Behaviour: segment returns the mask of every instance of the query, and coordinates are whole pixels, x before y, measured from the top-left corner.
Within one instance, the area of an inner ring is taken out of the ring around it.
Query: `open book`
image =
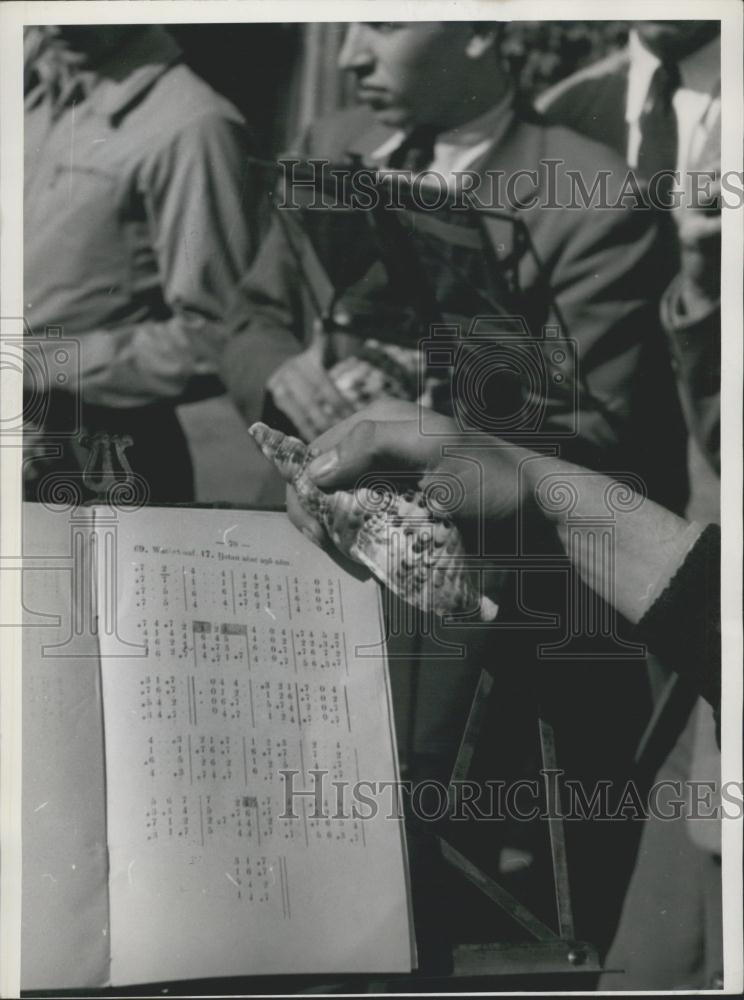
[[[389,792],[373,809],[353,794],[356,782],[395,782],[397,765],[378,585],[346,570],[303,538],[282,514],[228,510],[88,507],[72,511],[26,505],[24,515],[23,858],[22,987],[28,989],[103,986],[223,976],[410,971],[415,962],[403,828]]]

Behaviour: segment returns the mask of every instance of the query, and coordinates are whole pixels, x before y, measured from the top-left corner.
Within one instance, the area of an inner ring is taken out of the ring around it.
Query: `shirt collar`
[[[130,37],[123,46],[95,69],[62,73],[62,90],[55,100],[64,104],[66,94],[73,89],[80,95],[78,100],[88,100],[98,112],[109,118],[112,124],[136,102],[171,65],[181,57],[181,49],[169,34],[157,26],[147,26]],[[32,107],[42,100],[47,90],[46,76],[59,72],[59,67],[54,67],[55,53],[51,50],[30,53],[29,90],[26,102],[27,107]]]
[[[96,70],[89,89],[91,101],[98,111],[109,118],[113,123],[135,103],[173,63],[181,57],[181,49],[166,31],[156,26],[149,26],[134,35],[125,45]]]
[[[501,132],[505,123],[512,113],[514,96],[511,89],[496,105],[477,117],[459,126],[438,135],[436,141],[436,145],[458,146],[467,149],[493,137]]]
[[[630,71],[628,77],[628,90],[626,104],[626,121],[630,123],[639,121],[653,76],[661,60],[643,44],[636,31],[632,30],[629,36],[629,51]],[[720,34],[678,63],[681,83],[679,88],[704,94],[711,95],[720,87]]]
[[[513,115],[514,93],[510,89],[498,103],[477,117],[448,131],[439,133],[435,141],[435,160],[443,148],[459,147],[464,150],[470,149],[484,143],[494,142],[503,134]],[[408,134],[404,130],[397,130],[370,154],[370,159],[376,162],[384,162],[392,152],[398,148]]]

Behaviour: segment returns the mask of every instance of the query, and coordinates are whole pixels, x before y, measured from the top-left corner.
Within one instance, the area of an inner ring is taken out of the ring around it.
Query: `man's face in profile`
[[[648,49],[661,58],[681,59],[690,54],[720,33],[720,22],[714,20],[708,21],[690,21],[639,21],[634,23],[635,30]]]
[[[355,73],[359,99],[371,107],[381,122],[396,127],[409,127],[420,124],[440,124],[447,121],[454,102],[463,104],[462,81],[471,65],[468,48],[473,38],[473,27],[467,22],[369,22],[350,24],[339,58],[340,68]]]

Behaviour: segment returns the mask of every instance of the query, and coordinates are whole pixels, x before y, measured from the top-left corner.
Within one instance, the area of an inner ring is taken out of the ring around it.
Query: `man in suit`
[[[626,48],[576,73],[541,95],[536,104],[544,115],[611,146],[640,174],[673,172],[680,204],[672,212],[679,270],[663,294],[659,311],[667,337],[689,435],[690,500],[686,516],[702,522],[719,520],[720,424],[720,210],[716,211],[715,198],[720,194],[720,27],[717,21],[635,22]],[[607,966],[625,972],[606,975],[600,984],[607,989],[721,988],[721,923],[720,827],[712,819],[705,823],[665,822],[652,817],[647,823],[616,939],[608,955]],[[719,780],[720,766],[712,721],[701,703],[687,716],[664,712],[658,732],[669,729],[665,746],[671,748],[656,774],[656,780]],[[713,183],[707,207],[692,201],[693,185],[699,187],[694,171],[702,172]],[[651,661],[657,690],[676,665]],[[690,712],[692,697],[668,701]],[[681,687],[673,675],[667,682],[667,692]],[[655,936],[646,931],[653,924]]]
[[[716,21],[644,21],[633,24],[626,48],[581,70],[539,96],[535,107],[551,122],[563,124],[615,149],[638,174],[647,178],[675,172],[677,201],[683,202],[672,215],[678,235],[679,273],[664,295],[661,313],[678,375],[679,388],[690,433],[691,502],[688,515],[707,520],[718,520],[716,392],[711,383],[717,379],[716,358],[720,356],[719,294],[720,218],[689,207],[695,185],[699,201],[702,190],[694,170],[714,178],[720,167],[720,24]]]
[[[720,23],[713,21],[641,21],[633,24],[626,47],[566,78],[538,97],[535,107],[550,121],[563,124],[614,149],[633,167],[649,177],[656,171],[677,170],[683,173],[709,142],[709,135],[720,109]]]
[[[486,181],[510,180],[520,206],[513,210],[529,238],[515,248],[515,226],[509,219],[490,217],[485,223],[495,270],[515,255],[516,289],[505,304],[510,313],[524,318],[532,344],[542,344],[542,328],[553,326],[575,342],[580,376],[576,390],[552,398],[536,434],[561,442],[561,454],[591,467],[639,473],[653,498],[677,510],[685,498],[684,433],[655,305],[666,277],[657,257],[658,235],[651,213],[630,207],[560,209],[574,197],[570,171],[583,177],[588,188],[603,171],[610,203],[618,201],[626,170],[621,158],[596,143],[523,114],[497,54],[498,36],[493,24],[400,22],[350,24],[339,65],[356,76],[361,105],[314,123],[296,148],[300,156],[407,170],[416,175],[431,169],[451,184],[467,170]],[[268,402],[308,440],[345,416],[349,407],[327,375],[327,351],[313,338],[313,307],[298,270],[297,248],[288,244],[286,228],[277,217],[241,288],[232,313],[231,334],[223,359],[223,377],[247,422],[259,418]],[[596,778],[621,773],[644,724],[648,706],[628,667],[605,662],[600,672],[581,665],[564,687],[583,697],[563,696],[562,746],[577,767],[587,767],[589,745]],[[577,907],[591,898],[579,919],[589,916],[600,942],[612,921],[613,878],[623,881],[620,851],[609,870],[603,859],[596,823],[589,837],[594,851],[584,850],[575,823],[571,848],[578,865]],[[411,742],[421,754],[442,751],[440,740],[458,740],[454,716],[457,664],[445,671],[436,660],[437,669],[422,673],[416,695],[427,715],[427,732]],[[536,633],[528,629],[518,652],[511,631],[507,647],[490,659],[520,663],[536,659]],[[594,698],[600,706],[613,698],[617,733],[603,711],[594,709]],[[549,378],[564,377],[546,349],[543,354]],[[353,353],[353,337],[346,333],[331,346]],[[597,900],[597,879],[602,879],[607,898]],[[603,835],[619,833],[618,824],[605,824]],[[562,663],[563,678],[573,669]]]

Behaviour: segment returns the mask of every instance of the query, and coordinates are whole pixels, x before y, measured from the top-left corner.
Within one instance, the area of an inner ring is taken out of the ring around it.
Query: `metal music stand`
[[[549,834],[558,929],[552,929],[495,880],[480,869],[442,837],[438,837],[443,859],[534,939],[525,943],[460,944],[453,949],[452,977],[509,976],[552,974],[599,973],[601,966],[596,949],[588,942],[576,940],[566,853],[565,834],[560,810],[559,793],[553,782],[546,782]],[[449,789],[450,802],[454,801],[456,782],[467,780],[479,740],[486,706],[494,683],[491,673],[481,671],[451,777]],[[541,769],[547,772],[558,769],[553,726],[538,712],[537,724],[540,744]]]

